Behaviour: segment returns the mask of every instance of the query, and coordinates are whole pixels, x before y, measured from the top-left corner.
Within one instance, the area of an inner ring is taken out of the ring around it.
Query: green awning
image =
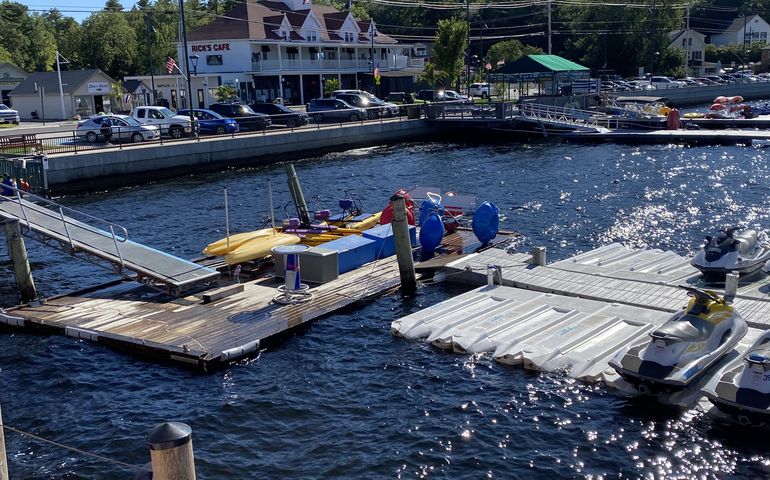
[[[523,74],[546,73],[573,72],[590,72],[589,68],[580,65],[557,55],[529,55],[519,59],[496,70],[492,73],[499,74]]]

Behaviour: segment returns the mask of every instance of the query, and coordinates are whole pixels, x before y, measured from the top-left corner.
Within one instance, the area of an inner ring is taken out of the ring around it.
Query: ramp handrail
[[[74,250],[74,241],[71,235],[69,226],[86,227],[89,231],[112,239],[115,246],[121,269],[125,267],[123,256],[118,245],[127,241],[128,233],[125,227],[56,203],[44,198],[22,190],[17,187],[3,184],[1,188],[15,192],[15,197],[5,196],[0,197],[0,201],[15,201],[18,205],[24,221],[28,229],[33,229],[27,213],[28,208],[22,200],[25,196],[43,208],[33,210],[61,222],[70,248]],[[65,216],[65,211],[76,215],[88,221],[94,221],[105,225],[109,228],[109,233],[95,226],[81,221],[75,222],[69,216]],[[123,235],[116,234],[116,230]]]
[[[601,117],[606,117],[606,114],[603,115],[595,111],[583,110],[575,108],[529,103],[520,104],[520,112],[525,118],[548,121],[555,123],[564,123],[572,125],[577,124],[589,126],[600,126],[599,121]]]

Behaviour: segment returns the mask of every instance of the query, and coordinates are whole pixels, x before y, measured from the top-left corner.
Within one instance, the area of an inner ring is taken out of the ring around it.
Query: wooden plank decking
[[[89,290],[50,299],[41,305],[15,307],[0,315],[0,323],[31,329],[40,328],[102,343],[137,354],[186,364],[205,370],[248,355],[263,347],[266,341],[329,313],[358,301],[385,292],[400,283],[395,256],[371,263],[340,276],[337,280],[311,288],[314,298],[309,302],[292,305],[280,305],[272,302],[280,282],[271,275],[243,283],[243,291],[206,303],[202,300],[207,291],[184,297],[174,298],[128,280],[115,282]]]

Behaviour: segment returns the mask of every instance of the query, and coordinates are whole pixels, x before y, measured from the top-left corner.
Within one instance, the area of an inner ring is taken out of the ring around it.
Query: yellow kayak
[[[351,229],[358,230],[360,234],[360,231],[367,230],[377,225],[383,212],[380,212],[373,214],[368,218],[362,221],[354,223],[348,224],[347,227]]]
[[[223,255],[239,247],[245,243],[253,239],[264,236],[271,235],[276,232],[271,228],[264,229],[248,232],[239,233],[231,236],[218,240],[206,246],[203,251],[204,255],[216,256]],[[229,244],[229,251],[228,248],[228,242]]]
[[[227,264],[231,265],[253,260],[261,259],[266,257],[272,255],[271,248],[282,245],[288,245],[300,243],[300,239],[297,235],[282,233],[278,233],[274,235],[260,236],[244,243],[237,248],[232,250],[228,253],[224,257]]]

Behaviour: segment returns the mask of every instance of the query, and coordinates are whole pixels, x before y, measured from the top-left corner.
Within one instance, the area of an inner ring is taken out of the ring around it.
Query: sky
[[[74,17],[80,23],[91,14],[104,8],[106,0],[12,0],[25,5],[32,11],[37,11],[44,12],[56,7],[66,16]],[[128,11],[136,2],[133,0],[119,0],[123,6]]]

